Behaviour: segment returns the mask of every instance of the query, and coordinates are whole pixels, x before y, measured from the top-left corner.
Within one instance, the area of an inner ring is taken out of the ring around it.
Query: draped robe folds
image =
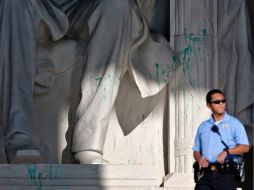
[[[250,23],[246,2],[245,0],[225,0],[221,1],[218,1],[218,31],[219,73],[219,86],[225,93],[228,102],[227,106],[228,112],[238,117],[245,125],[253,127],[253,112],[254,98],[253,94],[254,90],[254,77],[253,73],[254,69],[253,55],[253,47]]]
[[[77,122],[73,132],[72,151],[77,152],[87,150],[102,152],[110,113],[114,103],[121,79],[127,69],[138,87],[142,97],[154,95],[162,89],[170,79],[172,72],[172,52],[166,39],[158,33],[150,33],[145,17],[141,11],[139,2],[135,0],[71,0],[1,0],[0,5],[0,22],[1,26],[0,41],[1,50],[0,63],[1,76],[0,80],[1,106],[2,125],[5,132],[5,147],[10,146],[9,136],[18,133],[26,134],[32,138],[35,136],[32,129],[36,127],[36,118],[33,100],[33,95],[36,61],[36,49],[38,41],[36,37],[36,32],[39,24],[43,22],[47,27],[54,42],[64,37],[83,40],[88,42],[87,56],[87,60],[84,61],[85,69],[81,84],[81,100],[77,112]],[[98,113],[98,106],[101,111]]]

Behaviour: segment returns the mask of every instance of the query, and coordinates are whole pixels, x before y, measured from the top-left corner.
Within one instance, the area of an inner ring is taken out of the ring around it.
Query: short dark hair
[[[223,92],[221,90],[217,89],[213,89],[211,90],[207,93],[206,100],[207,103],[211,103],[212,95],[216,93],[223,94],[221,95],[225,96]]]

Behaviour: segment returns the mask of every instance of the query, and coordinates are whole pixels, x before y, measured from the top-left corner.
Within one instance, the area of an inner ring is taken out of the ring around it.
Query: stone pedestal
[[[49,165],[45,164],[33,165],[4,165],[0,165],[0,190],[7,190],[11,189],[20,190],[82,190],[86,189],[93,190],[102,190],[143,189],[154,189],[160,185],[160,181],[156,177],[153,166],[142,166],[132,165],[133,166],[126,165],[68,165],[70,164],[62,165]]]
[[[181,173],[175,173],[170,175],[170,174],[164,177],[164,187],[166,187],[167,189],[188,190],[193,190],[195,186],[193,175],[193,173],[185,173],[179,174]]]

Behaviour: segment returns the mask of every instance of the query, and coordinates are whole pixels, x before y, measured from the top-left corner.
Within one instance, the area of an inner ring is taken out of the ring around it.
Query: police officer
[[[249,151],[249,144],[246,133],[244,127],[239,120],[225,112],[226,104],[226,100],[224,96],[223,92],[217,89],[211,89],[207,94],[206,98],[207,106],[212,112],[212,116],[207,120],[202,123],[199,127],[196,135],[194,144],[193,148],[194,152],[194,158],[198,163],[201,168],[202,173],[201,173],[196,184],[195,190],[236,190],[236,181],[235,176],[233,172],[230,168],[227,169],[225,164],[228,160],[237,159],[240,155]]]

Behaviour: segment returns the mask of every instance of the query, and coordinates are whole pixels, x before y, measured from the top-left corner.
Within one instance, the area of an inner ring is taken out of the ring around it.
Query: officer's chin
[[[217,111],[218,116],[219,115],[221,115],[225,114],[225,110],[221,110]]]

